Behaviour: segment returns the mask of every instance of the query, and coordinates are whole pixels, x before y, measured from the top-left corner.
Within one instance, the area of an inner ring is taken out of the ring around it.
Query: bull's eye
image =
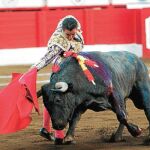
[[[60,98],[56,98],[55,101],[56,103],[60,103],[62,100]]]

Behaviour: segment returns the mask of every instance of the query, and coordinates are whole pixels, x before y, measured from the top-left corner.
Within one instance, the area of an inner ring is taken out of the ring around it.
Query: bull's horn
[[[55,84],[55,88],[58,89],[59,89],[60,92],[64,92],[67,91],[68,87],[68,84],[65,82],[58,82]]]

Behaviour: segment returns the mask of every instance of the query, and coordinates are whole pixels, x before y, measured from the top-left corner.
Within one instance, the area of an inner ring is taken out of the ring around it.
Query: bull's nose
[[[63,130],[65,128],[66,124],[61,120],[58,120],[52,123],[53,124],[53,128],[56,130]]]

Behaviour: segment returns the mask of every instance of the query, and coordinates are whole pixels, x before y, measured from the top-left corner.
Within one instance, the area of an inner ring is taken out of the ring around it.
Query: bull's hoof
[[[66,136],[63,141],[63,144],[67,145],[76,144],[76,141],[73,140],[75,139],[71,136]]]
[[[129,123],[127,127],[128,129],[128,130],[133,137],[138,137],[142,132],[142,130],[137,126],[133,124]]]
[[[116,135],[114,132],[111,136],[111,139],[110,137],[109,142],[115,142],[113,143],[117,142],[121,142],[124,141],[122,137],[123,136]]]

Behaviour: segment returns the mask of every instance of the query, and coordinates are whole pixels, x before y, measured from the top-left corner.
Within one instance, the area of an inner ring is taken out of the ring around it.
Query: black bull
[[[94,61],[103,63],[105,67],[104,67],[110,75],[108,79],[111,79],[113,89],[111,93],[108,93],[108,89],[103,77],[97,73],[94,69],[89,68],[93,75],[94,76],[96,85],[94,85],[88,81],[77,61],[73,58],[67,58],[61,65],[61,70],[57,73],[52,74],[50,79],[50,83],[43,86],[42,87],[41,93],[43,97],[44,104],[51,116],[53,128],[59,130],[64,129],[69,122],[69,127],[65,137],[64,142],[73,141],[74,134],[76,125],[79,120],[81,115],[88,109],[95,111],[101,111],[109,109],[116,113],[118,121],[121,122],[117,130],[113,136],[112,140],[117,141],[121,139],[124,126],[125,125],[132,136],[137,136],[142,132],[136,125],[127,122],[125,107],[125,102],[127,98],[130,98],[133,102],[136,108],[140,109],[144,109],[147,118],[150,124],[150,83],[149,78],[148,71],[144,63],[137,57],[135,55],[128,52],[109,52],[105,53],[97,52],[90,52],[86,54],[88,54]]]

